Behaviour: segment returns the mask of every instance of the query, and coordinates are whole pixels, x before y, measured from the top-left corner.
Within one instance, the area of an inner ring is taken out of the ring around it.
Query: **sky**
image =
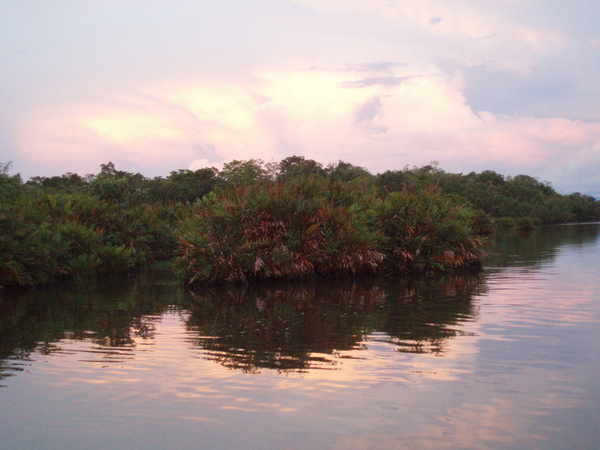
[[[11,171],[24,177],[98,173],[102,164],[112,161],[119,170],[166,177],[171,171],[216,166],[234,160],[261,159],[267,163],[298,154],[326,165],[342,160],[378,173],[437,162],[442,170],[455,173],[494,170],[504,175],[527,174],[549,183],[560,193],[579,192],[600,197],[600,0],[509,0],[29,0],[0,0],[0,163],[13,162]]]

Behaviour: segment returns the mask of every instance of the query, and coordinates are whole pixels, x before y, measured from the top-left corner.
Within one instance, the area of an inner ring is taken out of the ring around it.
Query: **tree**
[[[364,179],[373,180],[375,177],[369,172],[365,168],[357,166],[341,161],[340,160],[336,166],[330,165],[328,169],[330,180],[337,181],[348,182],[360,179]]]
[[[263,181],[268,179],[268,171],[264,166],[264,162],[260,159],[252,159],[244,161],[240,160],[235,160],[224,164],[223,169],[219,174],[220,178],[228,185],[233,185],[238,187],[250,185],[258,181]]]
[[[172,171],[167,179],[158,177],[153,180],[148,180],[149,195],[151,200],[165,202],[177,202],[192,203],[208,194],[215,188],[217,181],[217,170],[213,168],[204,168],[195,171],[187,170]]]
[[[566,197],[570,207],[571,212],[575,221],[579,222],[596,221],[600,220],[600,202],[596,201],[593,197],[576,192],[567,196]]]
[[[63,192],[70,193],[82,190],[88,183],[88,179],[75,173],[68,172],[60,176],[44,177],[38,176],[30,178],[25,184],[31,186],[43,189],[46,192]]]
[[[0,203],[8,202],[12,200],[13,201],[22,194],[22,187],[21,178],[19,174],[12,176],[8,175],[9,170],[12,163],[11,162],[7,163],[0,163]]]
[[[311,159],[307,160],[302,156],[295,156],[288,157],[282,160],[279,165],[279,172],[278,179],[283,181],[295,178],[304,178],[312,177],[323,178],[327,176],[327,171],[323,168],[321,164]]]
[[[109,202],[126,203],[137,203],[148,198],[148,190],[146,186],[146,179],[140,173],[134,174],[129,172],[116,170],[114,163],[110,162],[106,164],[101,164],[101,170],[99,174],[89,182],[89,190],[91,194],[101,199]]]

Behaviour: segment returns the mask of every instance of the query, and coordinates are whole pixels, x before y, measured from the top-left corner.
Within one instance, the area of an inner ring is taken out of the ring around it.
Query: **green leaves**
[[[21,195],[8,202],[0,202],[0,286],[17,285],[25,286],[48,283],[58,278],[83,276],[127,271],[145,262],[172,257],[175,246],[174,229],[173,223],[177,214],[171,206],[157,207],[143,203],[126,206],[120,203],[109,203],[96,197],[83,194],[68,194],[62,193],[46,194],[37,190],[31,191],[21,186]]]
[[[504,176],[488,169],[480,173],[472,172],[466,175],[449,173],[430,165],[422,167],[405,168],[399,171],[387,171],[377,176],[377,182],[381,192],[392,192],[410,188],[422,191],[433,185],[437,186],[445,193],[454,197],[457,201],[468,204],[494,219],[498,226],[516,226],[520,219],[544,224],[561,223],[572,221],[582,222],[600,220],[600,202],[588,196],[582,206],[580,194],[561,195],[554,190],[550,184],[526,175]],[[480,230],[491,232],[489,223]]]
[[[399,192],[392,192],[373,208],[382,233],[381,248],[386,256],[386,266],[391,270],[406,273],[418,273],[454,272],[464,270],[471,270],[480,266],[483,253],[483,239],[477,236],[473,229],[477,215],[467,207],[457,205],[448,197],[444,196],[434,187],[426,191],[418,192],[406,189]]]
[[[435,165],[386,172],[373,177],[366,169],[342,162],[326,167],[300,156],[293,156],[274,164],[255,159],[227,163],[221,171],[210,169],[172,171],[168,178],[147,179],[141,175],[116,170],[113,163],[104,164],[99,174],[82,177],[72,174],[49,178],[37,177],[24,185],[18,176],[7,175],[9,165],[0,164],[0,285],[46,283],[57,277],[119,272],[153,261],[175,259],[177,271],[188,283],[249,282],[276,279],[299,279],[317,276],[356,275],[383,271],[413,274],[450,273],[479,268],[484,255],[482,235],[489,234],[500,222],[521,228],[567,220],[599,220],[600,202],[586,195],[560,196],[546,183],[524,175],[505,177],[492,171],[466,175],[446,173]]]
[[[320,184],[314,180],[304,181],[297,179],[289,182],[261,183],[249,187],[230,190],[220,196],[198,204],[195,218],[186,223],[180,241],[180,256],[177,262],[179,273],[191,283],[216,283],[226,281],[246,282],[265,279],[299,279],[316,275],[335,275],[343,273],[357,273],[374,270],[383,257],[376,251],[377,235],[370,228],[359,206],[348,208],[333,203],[326,189],[327,183]]]

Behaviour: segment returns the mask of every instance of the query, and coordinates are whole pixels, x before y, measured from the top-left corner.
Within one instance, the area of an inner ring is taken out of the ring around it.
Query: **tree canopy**
[[[343,161],[327,166],[301,156],[290,156],[277,163],[254,159],[228,162],[222,169],[177,170],[164,177],[147,178],[140,174],[118,170],[112,162],[101,165],[98,174],[81,176],[73,173],[49,177],[33,177],[24,183],[19,175],[10,175],[10,163],[0,164],[0,285],[30,285],[50,282],[56,279],[126,271],[153,261],[176,260],[180,275],[188,281],[207,282],[253,280],[372,272],[382,269],[405,273],[450,273],[480,266],[483,249],[483,234],[492,232],[495,226],[511,226],[526,230],[541,224],[600,221],[600,201],[579,192],[561,196],[550,184],[527,175],[505,176],[490,170],[465,174],[444,172],[437,164],[388,171],[375,175],[363,168]]]

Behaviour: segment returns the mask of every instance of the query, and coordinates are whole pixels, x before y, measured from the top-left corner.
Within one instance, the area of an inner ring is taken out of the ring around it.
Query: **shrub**
[[[518,231],[522,231],[526,232],[534,230],[536,227],[536,222],[533,218],[529,217],[524,217],[517,219],[515,223],[515,226]]]
[[[305,181],[297,180],[289,183],[267,183],[231,190],[219,196],[213,195],[197,205],[196,216],[185,223],[181,230],[180,243],[181,256],[177,260],[178,271],[191,283],[241,282],[271,278],[298,279],[315,275],[350,274],[362,273],[375,270],[384,257],[376,249],[378,236],[367,223],[366,216],[357,204],[349,207],[335,205],[329,200],[323,187],[317,180]]]
[[[386,267],[396,272],[421,274],[439,272],[452,272],[476,268],[481,265],[484,240],[476,235],[473,230],[473,225],[477,215],[469,208],[455,204],[449,198],[444,196],[434,187],[426,191],[418,192],[406,189],[391,193],[374,207],[374,211],[378,225],[383,235],[381,248],[386,257]]]

